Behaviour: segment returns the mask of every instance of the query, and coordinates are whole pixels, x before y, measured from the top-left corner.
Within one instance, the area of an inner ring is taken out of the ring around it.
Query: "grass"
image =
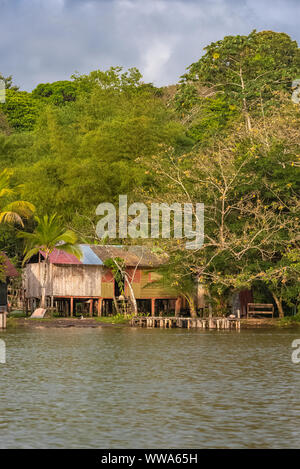
[[[128,324],[130,321],[132,317],[132,315],[129,316],[125,318],[124,315],[120,314],[118,314],[113,316],[107,317],[98,317],[94,318],[97,322],[111,324]]]
[[[296,325],[300,325],[300,312],[293,316],[288,316],[279,319],[279,325],[282,326]]]
[[[19,318],[26,317],[26,313],[21,310],[14,310],[10,312],[9,315],[10,318]]]

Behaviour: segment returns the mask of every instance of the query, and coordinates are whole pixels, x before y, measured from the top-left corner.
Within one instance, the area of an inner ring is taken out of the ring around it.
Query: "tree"
[[[124,295],[124,289],[125,283],[127,284],[130,298],[134,314],[136,315],[138,312],[137,308],[137,304],[133,288],[132,287],[132,281],[135,275],[135,272],[138,266],[137,264],[134,271],[132,276],[131,281],[125,266],[124,259],[117,257],[113,257],[108,259],[104,263],[105,266],[111,269],[115,280],[117,283],[121,292],[121,295]],[[114,303],[118,313],[118,307],[115,295],[113,295]]]
[[[170,147],[163,147],[162,152],[151,160],[148,170],[156,174],[156,192],[146,193],[144,197],[171,203],[175,200],[184,203],[188,202],[192,203],[203,202],[205,206],[205,235],[203,248],[188,253],[185,249],[185,242],[161,241],[168,252],[175,253],[182,250],[182,260],[176,270],[189,269],[205,285],[215,304],[225,311],[234,289],[250,287],[260,278],[274,295],[277,291],[273,288],[278,269],[278,262],[282,267],[287,266],[287,254],[292,249],[299,249],[299,181],[297,163],[299,159],[299,109],[294,107],[290,100],[281,99],[279,95],[277,105],[272,114],[253,120],[253,129],[251,137],[243,125],[236,124],[232,135],[210,141],[208,145],[177,157]],[[291,295],[295,289],[296,277],[290,275],[288,284]]]
[[[11,130],[6,117],[4,113],[0,110],[0,135],[1,133],[6,135],[10,134]]]
[[[44,257],[44,273],[41,288],[41,307],[45,309],[46,301],[46,286],[49,276],[50,254],[56,249],[72,254],[79,258],[80,258],[82,254],[80,248],[77,244],[77,235],[72,231],[64,228],[62,221],[56,214],[50,215],[52,216],[44,215],[42,218],[35,216],[36,226],[32,233],[22,231],[17,236],[25,240],[25,244],[23,264],[27,262],[34,255],[42,253]]]
[[[7,120],[9,124],[15,131],[20,132],[25,132],[33,130],[34,127],[39,114],[40,114],[42,107],[42,100],[33,97],[32,94],[25,91],[17,91],[13,89],[8,89],[6,92],[6,102],[0,105],[0,108],[6,116]]]
[[[150,187],[153,179],[141,169],[141,160],[150,159],[163,143],[170,143],[177,149],[191,143],[185,136],[183,126],[176,122],[173,110],[168,110],[163,102],[149,89],[132,85],[126,86],[115,77],[115,81],[110,81],[111,86],[107,87],[94,85],[89,93],[81,93],[75,101],[63,106],[46,105],[37,124],[29,154],[31,164],[22,164],[18,172],[19,179],[23,186],[22,196],[31,199],[36,206],[39,214],[48,213],[53,210],[62,215],[66,224],[75,229],[82,229],[82,217],[95,217],[95,210],[98,204],[105,201],[117,202],[119,194],[130,194],[135,187]]]
[[[32,96],[35,98],[44,99],[55,105],[63,105],[67,103],[75,101],[78,91],[77,86],[74,82],[65,80],[66,81],[59,81],[51,83],[39,84],[32,92]]]
[[[18,91],[19,89],[19,87],[15,85],[13,85],[13,80],[12,75],[5,77],[0,73],[0,80],[3,80],[5,84],[5,88],[8,89],[15,91]]]
[[[185,263],[185,252],[177,250],[179,251],[172,252],[170,257],[167,263],[161,265],[156,271],[161,278],[151,283],[154,284],[160,285],[178,298],[185,298],[189,306],[191,317],[197,317],[197,313],[195,304],[195,300],[197,295],[197,284],[198,286],[197,278],[194,274],[193,269],[193,265]],[[176,309],[174,314],[177,314]]]
[[[214,91],[223,93],[232,105],[238,106],[244,117],[247,129],[251,131],[251,111],[255,113],[260,100],[267,101],[272,98],[274,91],[285,90],[290,90],[292,82],[300,73],[300,51],[296,41],[292,41],[288,34],[269,31],[256,32],[254,29],[248,36],[227,36],[222,40],[212,43],[205,48],[205,53],[199,60],[188,67],[188,72],[182,76],[182,83],[178,99],[189,91],[191,105],[197,102],[198,95],[195,85],[209,88]]]
[[[17,224],[24,226],[23,221],[24,217],[26,219],[32,216],[35,209],[31,203],[21,200],[12,200],[16,194],[16,190],[11,186],[10,181],[12,174],[12,172],[7,169],[5,169],[0,172],[0,223]]]

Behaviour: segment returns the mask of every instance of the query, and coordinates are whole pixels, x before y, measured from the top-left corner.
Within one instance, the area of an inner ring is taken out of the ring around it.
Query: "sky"
[[[254,29],[285,32],[300,43],[300,0],[0,0],[0,71],[4,76],[13,75],[14,81],[22,89],[31,91],[37,84],[69,79],[74,72],[85,73],[98,69],[106,70],[111,66],[136,67],[142,72],[144,81],[160,86],[176,83],[189,65],[198,60],[203,53],[203,48],[210,43],[222,39],[225,35],[248,34]]]

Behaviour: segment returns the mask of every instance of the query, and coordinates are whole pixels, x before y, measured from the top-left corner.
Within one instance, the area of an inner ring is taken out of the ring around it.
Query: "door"
[[[0,306],[6,306],[7,304],[7,284],[2,282],[0,282]]]

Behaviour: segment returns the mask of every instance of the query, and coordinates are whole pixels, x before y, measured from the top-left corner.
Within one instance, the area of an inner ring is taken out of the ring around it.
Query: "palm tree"
[[[15,190],[11,187],[10,180],[12,173],[9,169],[5,169],[0,172],[0,223],[18,224],[24,226],[23,222],[23,218],[27,219],[34,213],[35,207],[31,203],[21,200],[10,201],[16,194]]]
[[[43,280],[41,283],[41,307],[45,309],[46,299],[46,286],[49,274],[50,254],[56,249],[72,254],[80,259],[82,255],[81,249],[77,243],[77,235],[72,231],[64,228],[61,218],[57,216],[57,214],[50,215],[52,216],[45,215],[41,218],[37,216],[35,217],[36,227],[32,233],[24,232],[19,232],[18,237],[25,239],[25,244],[23,264],[33,256],[39,253],[39,263],[40,261],[40,253],[42,253],[44,258],[44,273]]]

